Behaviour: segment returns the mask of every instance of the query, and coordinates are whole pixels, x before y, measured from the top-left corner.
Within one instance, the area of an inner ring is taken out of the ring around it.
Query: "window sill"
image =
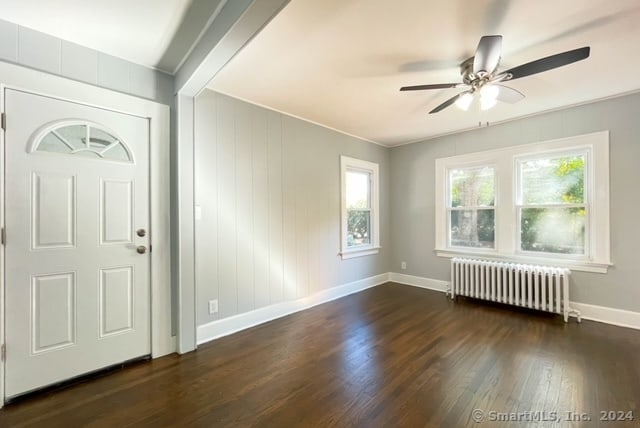
[[[493,260],[503,262],[521,263],[543,265],[563,267],[576,271],[599,273],[606,274],[609,267],[614,264],[607,262],[598,262],[583,260],[570,260],[558,258],[539,257],[508,254],[501,254],[492,252],[467,251],[455,249],[435,249],[436,256],[448,258],[459,257],[476,258],[486,260]]]
[[[339,253],[339,254],[343,260],[348,259],[365,256],[377,254],[379,253],[380,246],[375,247],[369,247],[358,249],[346,250]]]

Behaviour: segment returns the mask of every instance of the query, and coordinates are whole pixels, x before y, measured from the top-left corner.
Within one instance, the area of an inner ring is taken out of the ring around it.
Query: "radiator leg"
[[[571,309],[570,308],[569,312],[571,315],[576,317],[578,323],[581,323],[581,313],[579,310]]]
[[[455,297],[453,288],[452,283],[449,283],[447,287],[446,292],[445,294],[450,296],[452,300],[455,300]]]

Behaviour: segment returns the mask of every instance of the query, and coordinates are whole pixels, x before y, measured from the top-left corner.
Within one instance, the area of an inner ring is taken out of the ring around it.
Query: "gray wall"
[[[174,77],[170,75],[99,52],[10,22],[0,20],[0,60],[21,65],[27,67],[113,90],[153,100],[169,105],[173,102]]]
[[[437,257],[434,252],[435,245],[434,166],[437,158],[529,143],[605,130],[610,130],[610,182],[611,252],[614,265],[607,274],[573,272],[570,292],[572,301],[640,312],[640,263],[638,245],[640,241],[638,186],[640,182],[640,93],[535,116],[498,125],[393,148],[391,152],[391,234],[392,238],[391,271],[442,280],[450,280],[449,259]],[[402,260],[407,261],[407,269],[403,272],[399,266]]]
[[[199,324],[245,312],[286,300],[298,299],[329,288],[389,271],[388,256],[390,248],[389,221],[389,150],[385,148],[297,119],[243,102],[205,89],[196,101],[195,174],[195,202],[202,207],[202,218],[196,221],[196,247],[197,319]],[[338,254],[340,246],[340,181],[339,158],[342,154],[375,162],[380,166],[381,251],[379,255],[360,257],[342,261]],[[208,315],[209,299],[219,299],[219,313]]]

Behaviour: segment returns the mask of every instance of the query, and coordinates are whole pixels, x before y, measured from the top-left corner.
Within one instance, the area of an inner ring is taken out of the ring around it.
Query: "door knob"
[[[139,254],[143,254],[146,253],[147,248],[146,247],[141,245],[136,248],[136,250]]]
[[[147,234],[146,233],[145,229],[141,228],[142,229],[138,229],[136,232],[139,237],[143,237]]]

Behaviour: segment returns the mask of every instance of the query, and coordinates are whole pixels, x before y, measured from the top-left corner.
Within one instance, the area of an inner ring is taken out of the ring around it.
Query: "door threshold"
[[[55,393],[82,383],[89,382],[99,378],[104,377],[134,365],[151,360],[151,355],[146,355],[112,365],[93,371],[59,382],[40,388],[33,390],[11,397],[5,398],[5,405],[9,405],[22,402],[30,399],[41,398],[45,395]]]

